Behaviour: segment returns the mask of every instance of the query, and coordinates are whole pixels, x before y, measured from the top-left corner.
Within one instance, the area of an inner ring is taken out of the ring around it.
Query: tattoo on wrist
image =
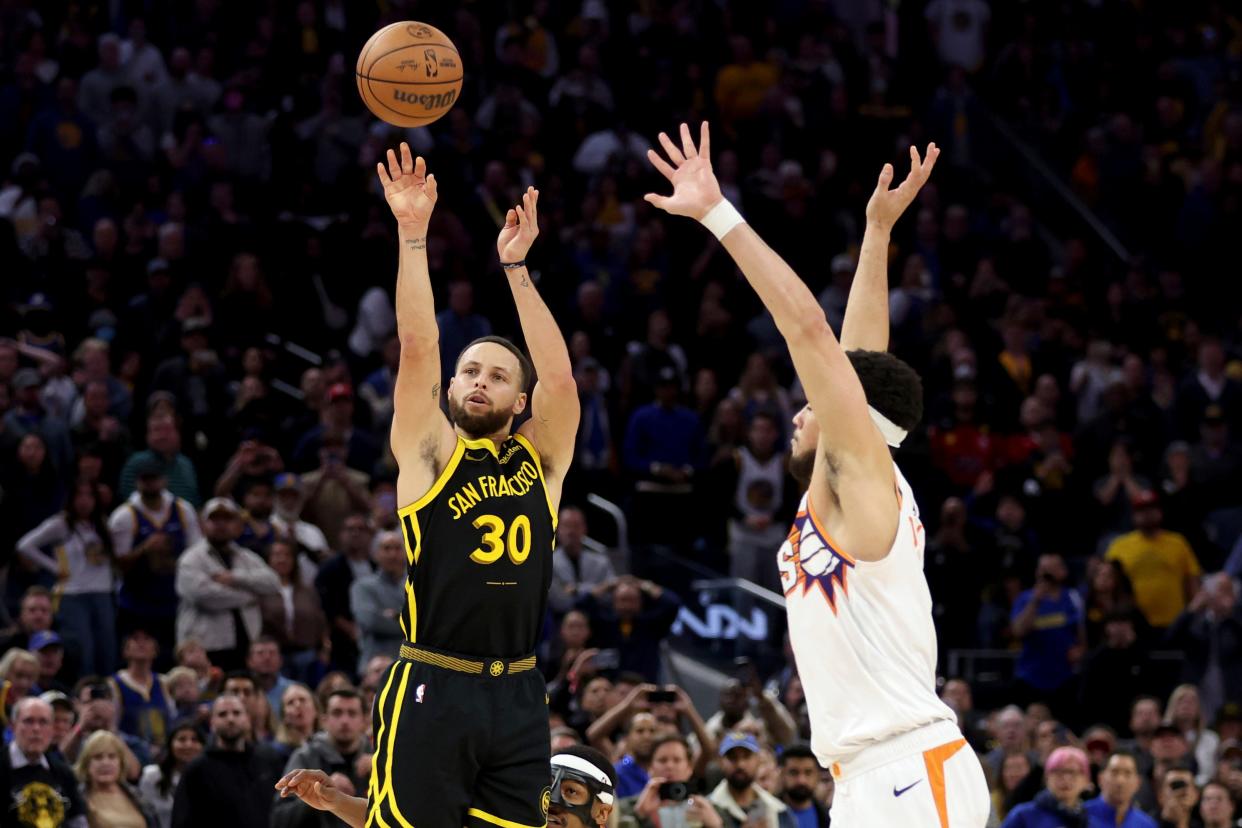
[[[520,285],[524,287],[529,287],[530,283],[528,277],[528,271],[523,273],[522,278]]]
[[[413,250],[421,250],[426,248],[426,237],[418,237],[420,238],[407,239],[406,243],[409,248]]]
[[[431,395],[432,399],[437,399],[440,391],[440,383],[434,383],[431,390]]]

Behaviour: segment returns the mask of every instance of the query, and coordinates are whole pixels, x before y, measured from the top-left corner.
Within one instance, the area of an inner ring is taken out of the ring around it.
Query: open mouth
[[[489,402],[485,396],[479,393],[469,395],[466,399],[466,402],[481,405],[488,405]]]

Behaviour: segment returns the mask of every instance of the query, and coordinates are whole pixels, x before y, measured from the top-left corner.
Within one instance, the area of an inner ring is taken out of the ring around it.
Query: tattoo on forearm
[[[431,392],[431,399],[437,399],[440,391],[440,383],[434,383]]]
[[[406,243],[411,250],[421,250],[426,248],[426,237],[419,237],[421,238],[407,239]]]
[[[528,277],[528,271],[524,272],[522,277],[521,286],[525,287],[529,287],[530,283]]]

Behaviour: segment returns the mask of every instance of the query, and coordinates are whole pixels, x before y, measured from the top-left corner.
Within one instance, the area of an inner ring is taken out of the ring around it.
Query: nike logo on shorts
[[[901,796],[922,781],[921,779],[910,785],[900,789],[894,788],[893,793],[894,797],[899,797]]]

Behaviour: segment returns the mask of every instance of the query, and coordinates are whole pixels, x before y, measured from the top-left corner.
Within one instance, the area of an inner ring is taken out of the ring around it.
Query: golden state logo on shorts
[[[490,675],[494,677],[498,677],[503,673],[504,669],[503,663],[500,661],[493,661],[489,668]]]
[[[544,817],[546,818],[549,812],[550,804],[550,788],[545,787],[542,792],[540,802],[541,810]]]

